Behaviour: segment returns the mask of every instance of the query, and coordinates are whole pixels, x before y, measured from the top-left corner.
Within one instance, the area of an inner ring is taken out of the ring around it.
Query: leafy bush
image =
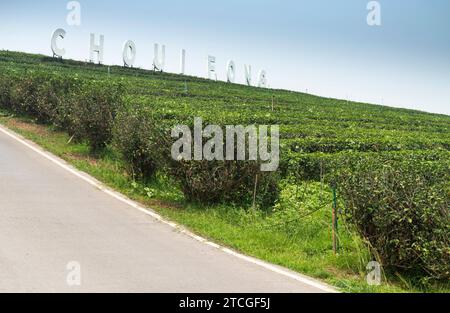
[[[0,107],[11,110],[12,95],[13,81],[11,77],[3,73],[1,74],[0,75]]]
[[[124,86],[120,83],[106,81],[88,80],[78,81],[77,76],[72,77],[55,73],[35,72],[27,71],[21,76],[14,74],[0,76],[0,105],[5,108],[17,113],[24,114],[34,118],[40,123],[49,123],[66,130],[77,139],[89,141],[92,151],[97,152],[106,146],[112,139],[113,123],[118,111],[123,105]]]
[[[194,160],[174,160],[171,154],[171,149],[175,140],[170,136],[171,130],[174,125],[171,121],[159,122],[159,133],[156,137],[157,142],[158,156],[163,169],[178,182],[187,200],[208,204],[229,202],[233,204],[252,205],[255,199],[255,204],[262,208],[266,208],[273,205],[278,196],[278,184],[279,176],[277,172],[261,172],[261,161],[227,161],[213,160],[211,161],[204,159],[200,161]],[[188,125],[193,120],[186,119],[178,121],[177,125]],[[226,143],[223,141],[223,151],[226,151]]]
[[[71,98],[67,101],[68,109],[68,129],[71,134],[79,139],[84,139],[88,141],[92,151],[97,152],[103,149],[112,139],[114,121],[119,110],[124,106],[123,91],[123,86],[119,83],[104,81],[87,81],[82,84],[81,88],[77,93],[73,93]]]
[[[289,152],[284,154],[281,168],[284,176],[287,177],[292,176],[301,181],[321,181],[325,175],[329,172],[332,167],[333,163],[336,163],[336,159],[338,159],[338,154],[310,153],[295,153]]]
[[[63,75],[53,75],[42,83],[39,89],[39,94],[38,107],[41,122],[50,123],[61,129],[68,129],[70,124],[70,114],[72,107],[71,108],[72,101],[71,101],[80,90],[82,85],[75,75],[74,77]]]
[[[118,117],[114,134],[114,143],[130,167],[131,174],[139,178],[147,179],[152,177],[158,169],[170,175],[180,186],[187,200],[208,204],[225,202],[249,205],[253,203],[256,175],[258,177],[255,203],[262,207],[272,206],[278,196],[278,178],[276,174],[270,173],[262,173],[260,169],[261,163],[254,161],[209,161],[205,160],[199,161],[173,160],[171,153],[172,144],[176,141],[170,136],[173,125],[172,121],[159,120],[152,116],[152,110],[135,104],[121,112]],[[179,124],[189,124],[189,120],[179,120]]]
[[[124,109],[119,113],[116,121],[113,135],[114,139],[114,144],[122,155],[129,167],[130,174],[135,178],[146,180],[151,179],[155,174],[158,167],[158,161],[160,149],[158,148],[157,131],[156,121],[152,118],[151,111],[138,105]]]
[[[260,171],[260,164],[255,161],[172,161],[170,167],[170,174],[179,182],[186,197],[190,201],[197,201],[202,203],[206,203],[231,202],[229,203],[252,205],[255,183],[257,183],[256,203],[262,207],[267,207],[273,205],[278,195],[278,176],[274,173],[264,173]]]
[[[27,72],[24,76],[11,75],[9,77],[9,96],[6,90],[3,96],[9,98],[4,100],[7,107],[14,112],[21,114],[25,114],[33,117],[39,122],[45,123],[51,121],[58,103],[56,94],[58,93],[58,89],[53,86],[53,82],[57,80],[51,75],[39,72]]]
[[[422,156],[409,155],[402,158],[389,158],[385,156],[377,156],[353,158],[341,167],[336,175],[338,189],[345,203],[345,217],[356,226],[362,236],[367,239],[384,266],[388,269],[420,272],[429,279],[450,279],[450,231],[449,216],[450,194],[450,165],[448,152],[441,152],[441,160],[430,161]]]
[[[11,101],[10,106],[12,110],[16,113],[26,114],[37,118],[41,115],[38,110],[39,85],[40,86],[44,77],[36,75],[32,73],[28,73],[30,74],[18,78],[14,81],[13,86],[11,92]]]

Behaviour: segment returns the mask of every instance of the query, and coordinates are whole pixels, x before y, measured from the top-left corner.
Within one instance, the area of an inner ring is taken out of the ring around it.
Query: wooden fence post
[[[338,250],[338,230],[337,201],[336,188],[334,185],[333,190],[333,199],[332,218],[332,228],[333,246],[333,250],[334,254],[337,254]]]

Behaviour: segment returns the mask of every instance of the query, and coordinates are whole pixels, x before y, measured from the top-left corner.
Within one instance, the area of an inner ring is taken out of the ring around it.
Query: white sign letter
[[[227,81],[230,83],[234,83],[235,81],[235,70],[236,70],[234,61],[230,60],[228,63],[227,68]]]
[[[123,52],[123,58],[124,66],[127,67],[133,67],[136,57],[136,47],[134,42],[130,40],[129,40],[124,43]],[[130,57],[129,53],[130,51],[131,55]]]
[[[57,39],[59,38],[64,39],[66,32],[64,29],[58,29],[53,33],[51,41],[51,48],[53,52],[54,57],[57,57],[62,58],[65,54],[65,49],[62,49],[58,48],[57,43]]]
[[[159,44],[156,43],[154,46],[154,55],[153,66],[155,71],[163,71],[165,66],[165,45],[162,45],[161,56],[161,58],[159,58]]]
[[[249,65],[250,66],[245,65],[244,67],[245,71],[245,81],[248,86],[251,86],[252,79],[251,75],[252,77],[251,70],[251,66]]]
[[[185,67],[186,63],[185,65],[186,57],[186,50],[184,49],[181,50],[180,63],[180,74],[184,75],[185,73]]]
[[[98,62],[99,64],[103,63],[104,47],[104,36],[102,35],[100,35],[100,40],[99,45],[96,45],[95,42],[95,34],[91,33],[90,36],[90,62],[94,63],[95,61],[95,59],[94,59],[96,52],[98,55]]]

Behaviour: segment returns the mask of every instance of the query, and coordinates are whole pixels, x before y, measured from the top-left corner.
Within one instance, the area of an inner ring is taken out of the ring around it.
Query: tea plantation
[[[362,282],[367,261],[375,259],[383,265],[386,281],[405,289],[419,289],[447,288],[450,275],[450,225],[449,221],[450,189],[450,116],[326,98],[296,92],[257,88],[159,72],[54,59],[45,56],[3,51],[0,55],[0,107],[5,113],[0,122],[8,125],[7,117],[46,126],[54,132],[67,134],[65,150],[50,147],[50,141],[29,133],[24,133],[56,154],[65,155],[75,146],[84,157],[100,160],[94,165],[77,165],[130,196],[142,201],[153,199],[152,206],[160,207],[161,213],[182,223],[197,232],[247,253],[323,279],[345,290],[365,289]],[[195,116],[203,118],[204,124],[225,125],[279,125],[281,142],[280,169],[275,173],[260,173],[257,161],[181,161],[170,158],[170,129],[177,124],[192,125]],[[332,189],[336,191],[341,229],[338,255],[333,254],[330,241],[331,208],[333,201]],[[101,169],[102,164],[114,164],[116,170],[107,167]]]

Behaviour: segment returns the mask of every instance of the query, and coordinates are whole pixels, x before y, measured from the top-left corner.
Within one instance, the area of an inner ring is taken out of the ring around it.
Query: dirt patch
[[[182,205],[175,203],[167,201],[164,201],[152,199],[150,200],[148,200],[144,201],[144,204],[149,207],[153,207],[152,206],[166,209],[175,210],[182,210],[184,209]]]
[[[328,267],[327,266],[326,271],[332,274],[332,276],[337,277],[349,279],[359,279],[359,276],[355,273],[350,270],[346,269],[337,269],[332,267]]]
[[[25,122],[15,119],[9,119],[6,123],[7,126],[12,128],[16,128],[22,130],[31,132],[41,136],[48,136],[49,132],[46,126],[42,125],[35,124],[31,122]]]
[[[63,154],[63,158],[73,161],[84,161],[94,166],[98,166],[98,161],[97,159],[82,155],[79,154],[65,153]]]

